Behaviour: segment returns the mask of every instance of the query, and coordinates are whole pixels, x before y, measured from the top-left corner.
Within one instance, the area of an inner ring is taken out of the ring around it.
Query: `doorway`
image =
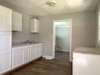
[[[53,35],[53,44],[54,54],[56,58],[56,54],[58,57],[58,55],[63,56],[65,54],[66,59],[70,60],[69,61],[73,60],[70,58],[72,58],[71,54],[72,56],[72,47],[71,49],[72,45],[72,42],[71,44],[72,40],[72,20],[70,19],[66,20],[55,20],[54,22]]]

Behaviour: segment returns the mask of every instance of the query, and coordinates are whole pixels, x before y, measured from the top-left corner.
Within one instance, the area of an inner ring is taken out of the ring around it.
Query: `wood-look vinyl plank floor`
[[[8,74],[6,75],[72,75],[72,65],[69,61],[69,54],[67,53],[60,52],[56,52],[56,58],[52,60],[49,60],[41,59],[37,61],[30,63],[32,64],[26,65],[26,66],[19,69]]]

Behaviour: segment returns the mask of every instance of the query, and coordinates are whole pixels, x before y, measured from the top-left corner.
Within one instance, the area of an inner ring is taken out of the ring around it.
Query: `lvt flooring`
[[[72,70],[71,66],[72,68],[70,61],[69,63],[69,59],[68,55],[70,54],[61,52],[56,52],[56,58],[52,60],[48,60],[42,59],[39,60],[34,62],[34,60],[31,64],[24,66],[26,67],[23,67],[19,69],[8,74],[6,75],[72,75]]]

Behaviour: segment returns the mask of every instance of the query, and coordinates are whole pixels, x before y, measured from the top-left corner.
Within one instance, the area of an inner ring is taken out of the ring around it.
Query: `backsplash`
[[[12,32],[12,43],[18,43],[23,42],[28,40],[33,41],[37,41],[38,43],[39,35],[40,34],[34,34],[30,32],[30,17],[26,15],[23,15],[23,17],[22,24],[23,22],[22,27],[22,32]]]

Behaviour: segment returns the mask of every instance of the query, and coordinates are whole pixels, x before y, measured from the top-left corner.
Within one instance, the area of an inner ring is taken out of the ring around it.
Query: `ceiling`
[[[93,10],[95,9],[99,0],[85,0],[85,3],[82,5],[78,7],[73,7],[73,8],[69,6],[68,7],[67,1],[69,0],[55,0],[56,2],[56,6],[54,7],[49,7],[49,6],[45,4],[48,0],[0,0],[0,3],[8,7],[12,8],[21,12],[23,12],[29,15],[38,16],[50,15],[67,13],[80,12],[80,11]]]

